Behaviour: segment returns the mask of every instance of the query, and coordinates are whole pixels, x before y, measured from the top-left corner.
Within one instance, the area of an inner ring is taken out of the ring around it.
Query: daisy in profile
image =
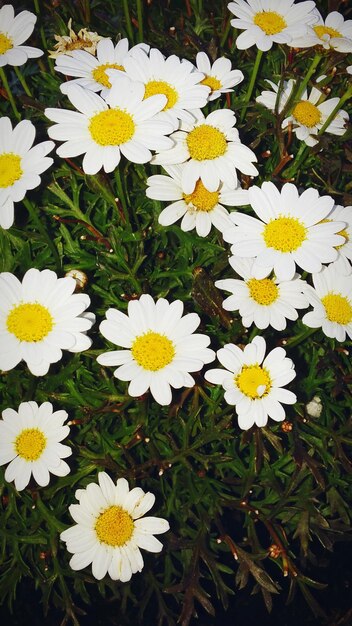
[[[303,48],[315,46],[320,46],[327,50],[335,50],[341,53],[347,53],[352,52],[352,20],[344,20],[343,15],[336,11],[329,13],[326,18],[325,22],[319,11],[315,8],[314,13],[317,18],[317,22],[313,24],[309,24],[306,35],[295,37],[290,43],[291,46],[297,48]]]
[[[85,28],[80,29],[77,35],[72,28],[72,18],[70,18],[67,25],[68,31],[68,35],[54,35],[54,38],[57,43],[54,46],[54,50],[49,51],[49,58],[58,58],[61,54],[66,54],[70,55],[74,50],[84,50],[94,55],[96,54],[97,43],[103,38],[96,33],[89,31]]]
[[[58,362],[62,357],[62,349],[75,353],[83,351],[89,348],[92,342],[85,334],[95,322],[95,315],[85,311],[91,302],[87,294],[74,294],[76,283],[72,277],[58,278],[55,272],[47,269],[42,271],[32,268],[24,276],[22,283],[13,274],[6,272],[0,273],[0,370],[8,371],[14,368],[21,360],[25,361],[31,373],[37,376],[44,376],[48,371],[50,364]]]
[[[163,545],[154,535],[165,533],[169,530],[169,523],[165,519],[151,516],[143,517],[154,505],[155,497],[151,492],[144,492],[139,486],[130,490],[128,482],[125,478],[120,478],[114,483],[107,473],[101,471],[98,475],[99,484],[89,483],[86,488],[77,490],[75,495],[80,504],[70,505],[69,510],[76,524],[61,533],[60,538],[66,542],[67,551],[73,554],[69,564],[73,570],[81,570],[91,564],[93,576],[100,581],[107,573],[112,580],[129,581],[134,573],[142,571],[144,564],[140,548],[153,553],[161,552]]]
[[[276,421],[283,421],[285,417],[285,411],[281,404],[294,404],[297,400],[296,395],[283,387],[294,379],[296,374],[292,360],[286,357],[286,351],[279,346],[266,355],[266,343],[264,337],[256,336],[252,342],[246,345],[243,351],[237,346],[233,344],[227,344],[217,352],[217,357],[225,369],[210,369],[205,374],[206,380],[214,384],[220,384],[225,390],[224,399],[230,405],[234,405],[238,416],[239,427],[246,431],[255,424],[260,427],[266,426],[269,417]]]
[[[61,459],[69,457],[72,453],[71,448],[60,443],[70,432],[69,426],[65,425],[68,415],[66,411],[62,410],[53,412],[53,406],[49,401],[39,405],[33,401],[21,403],[17,411],[7,407],[2,413],[2,420],[0,420],[0,465],[9,464],[5,472],[5,480],[9,482],[14,481],[16,489],[20,491],[28,485],[31,475],[40,486],[48,486],[50,478],[49,473],[62,477],[70,473],[69,465]]]
[[[111,87],[110,81],[106,71],[113,69],[124,71],[124,62],[133,49],[129,50],[129,43],[127,38],[120,40],[115,47],[111,39],[106,38],[102,39],[97,43],[96,55],[83,50],[74,50],[67,54],[60,55],[56,61],[55,70],[67,76],[76,78],[60,85],[60,91],[66,95],[73,84],[79,85],[94,92],[100,92],[103,97],[107,95]],[[144,44],[139,44],[134,48],[144,47],[148,50],[150,48]]]
[[[273,43],[288,44],[295,38],[305,34],[308,25],[316,23],[318,18],[314,11],[316,2],[306,1],[295,4],[294,0],[285,0],[281,3],[276,0],[236,0],[228,4],[228,8],[236,17],[230,21],[233,27],[245,31],[237,37],[236,43],[237,48],[243,50],[255,45],[262,51],[267,51],[272,47]]]
[[[338,255],[337,260],[333,262],[333,265],[338,274],[348,276],[352,271],[352,206],[344,207],[336,204],[328,216],[324,221],[335,220],[345,222],[346,225],[344,229],[337,233],[344,238],[344,243],[338,246],[337,247]]]
[[[229,220],[229,213],[223,205],[236,206],[242,206],[248,204],[248,192],[239,186],[233,190],[221,183],[217,191],[209,192],[200,179],[197,181],[193,192],[189,194],[185,193],[182,184],[182,174],[185,164],[163,167],[168,175],[153,175],[147,179],[148,187],[146,191],[147,197],[157,200],[168,200],[173,201],[159,215],[159,223],[164,226],[168,226],[182,218],[181,229],[185,231],[189,231],[195,228],[198,235],[204,237],[208,235],[211,229],[212,225],[221,231],[233,225]]]
[[[273,271],[279,281],[288,281],[294,278],[297,265],[307,272],[319,272],[322,268],[322,263],[330,263],[337,259],[338,253],[335,247],[345,243],[345,238],[338,234],[345,226],[344,222],[330,220],[325,223],[321,223],[330,213],[334,203],[330,196],[320,196],[317,190],[310,188],[299,195],[297,187],[290,183],[284,184],[280,192],[272,182],[264,182],[262,187],[253,186],[248,190],[250,204],[259,219],[237,212],[231,212],[230,218],[235,226],[223,233],[224,240],[232,244],[231,251],[234,256],[255,259],[252,268],[253,276],[257,279],[265,278]]]
[[[352,340],[352,284],[351,275],[345,276],[341,275],[336,269],[333,264],[312,276],[314,288],[308,286],[306,294],[310,303],[313,307],[313,310],[305,314],[302,319],[303,323],[312,328],[317,328],[321,327],[324,334],[328,337],[337,339],[339,341],[345,341],[347,335]]]
[[[34,125],[28,120],[22,120],[13,129],[10,119],[3,116],[0,120],[0,135],[1,139],[0,148],[0,226],[5,229],[10,228],[14,221],[14,203],[23,200],[27,191],[35,188],[41,184],[40,175],[52,165],[53,159],[46,156],[56,145],[51,141],[46,141],[33,146],[36,133]]]
[[[224,57],[221,57],[215,60],[213,64],[211,65],[209,58],[205,52],[198,52],[196,58],[197,69],[205,75],[205,77],[201,82],[201,84],[208,86],[211,90],[207,101],[211,101],[218,98],[223,93],[228,93],[233,91],[233,88],[243,81],[244,78],[243,73],[239,70],[232,70],[232,65],[230,60]]]
[[[145,87],[145,98],[158,94],[163,94],[166,98],[166,103],[163,110],[166,118],[172,120],[176,129],[180,119],[192,123],[195,117],[189,111],[206,106],[210,87],[203,84],[204,74],[196,71],[194,65],[186,60],[173,55],[166,58],[159,50],[152,48],[148,53],[141,49],[134,49],[126,60],[124,65],[127,75],[134,81],[141,81]],[[112,79],[114,72],[109,73]]]
[[[12,66],[20,66],[26,63],[29,58],[36,58],[43,55],[43,51],[33,47],[21,45],[29,38],[33,31],[37,19],[36,15],[26,10],[21,12],[15,17],[14,8],[11,4],[5,4],[0,9],[0,67],[4,67],[8,64]]]
[[[124,381],[131,381],[127,390],[132,397],[140,396],[150,389],[152,396],[160,405],[169,405],[172,399],[171,388],[191,387],[196,383],[189,372],[196,372],[202,369],[205,364],[214,360],[215,352],[208,348],[210,341],[209,336],[193,333],[200,323],[200,317],[194,312],[183,316],[183,303],[179,300],[170,303],[162,297],[155,302],[149,294],[143,294],[140,298],[129,302],[127,315],[115,309],[109,309],[106,313],[106,319],[100,325],[100,331],[107,340],[125,349],[100,354],[97,359],[100,364],[106,366],[119,366],[114,372],[115,377]]]
[[[105,172],[112,172],[120,162],[122,154],[133,163],[145,163],[151,160],[152,155],[150,150],[168,150],[173,144],[172,140],[165,136],[173,131],[173,125],[166,121],[158,120],[155,116],[163,109],[166,99],[164,95],[156,95],[144,101],[144,85],[130,81],[127,76],[121,75],[115,79],[106,101],[98,95],[77,85],[71,86],[67,96],[78,111],[52,108],[45,109],[45,115],[56,124],[48,129],[49,137],[65,142],[56,151],[61,158],[72,157],[84,154],[83,167],[84,173],[93,175],[103,168]]]
[[[264,329],[270,326],[279,331],[286,329],[286,319],[294,321],[298,318],[297,309],[307,308],[309,304],[308,300],[303,291],[307,285],[306,281],[301,280],[297,273],[291,281],[280,281],[274,277],[263,278],[258,280],[252,275],[253,259],[231,257],[229,261],[235,272],[244,279],[225,279],[214,282],[216,287],[232,293],[232,295],[225,299],[222,305],[225,310],[230,311],[239,310],[243,325],[247,327],[254,323],[257,328]]]
[[[228,109],[214,111],[206,117],[200,111],[194,114],[198,117],[193,124],[182,124],[182,130],[174,132],[171,136],[175,146],[169,150],[161,152],[152,158],[152,164],[167,165],[186,164],[182,172],[182,187],[185,193],[189,194],[194,191],[196,183],[200,178],[205,187],[212,192],[217,191],[221,182],[225,183],[229,188],[234,190],[238,188],[238,179],[236,169],[245,174],[252,176],[258,175],[258,171],[253,164],[257,159],[253,151],[241,143],[238,131],[234,126],[236,122],[236,118],[233,112]]]

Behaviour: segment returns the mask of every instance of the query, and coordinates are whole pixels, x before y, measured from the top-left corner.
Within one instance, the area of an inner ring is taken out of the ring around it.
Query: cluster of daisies
[[[245,327],[285,329],[288,320],[297,320],[299,309],[313,308],[302,317],[303,323],[341,341],[352,334],[352,208],[335,205],[333,199],[311,188],[302,191],[288,182],[279,190],[271,181],[242,189],[238,172],[252,178],[258,175],[255,152],[241,142],[234,113],[226,107],[203,113],[202,109],[243,82],[243,74],[224,57],[211,64],[205,52],[198,52],[195,64],[174,55],[165,57],[159,50],[142,43],[130,48],[127,38],[116,43],[84,28],[76,35],[69,22],[69,35],[55,38],[55,70],[69,79],[59,86],[71,108],[47,108],[44,115],[55,124],[48,129],[49,138],[63,142],[56,150],[60,158],[83,156],[82,167],[87,175],[115,171],[122,157],[133,163],[163,166],[164,173],[147,178],[146,197],[170,203],[159,214],[159,223],[166,227],[180,220],[181,229],[206,237],[214,226],[231,246],[229,277],[215,283],[218,288],[231,294],[223,302],[224,309],[238,312]],[[216,359],[208,336],[196,332],[202,320],[195,312],[185,314],[182,300],[171,301],[146,294],[128,304],[127,314],[111,307],[100,325],[100,332],[116,349],[98,355],[98,364],[114,368],[113,376],[128,383],[127,393],[136,398],[148,392],[163,407],[172,403],[172,390],[195,386],[194,374]],[[92,342],[88,334],[96,320],[89,310],[90,297],[79,290],[73,276],[58,277],[54,271],[30,268],[21,281],[9,272],[0,273],[0,369],[8,372],[24,360],[33,376],[46,376],[50,366],[61,359],[63,350],[75,353],[87,350]],[[131,489],[123,477],[114,482],[102,471],[97,481],[76,492],[77,503],[69,507],[76,525],[60,534],[73,556],[69,565],[77,571],[91,564],[94,577],[126,581],[144,566],[140,548],[158,553],[163,545],[153,536],[169,529],[167,520],[144,516],[154,504],[155,497],[138,487]],[[269,417],[277,422],[286,419],[284,406],[296,403],[296,395],[284,387],[296,377],[295,366],[282,347],[267,351],[265,339],[258,335],[242,349],[230,342],[216,353],[222,367],[205,371],[207,382],[224,387],[224,400],[235,407],[241,429],[266,426]],[[325,22],[312,1],[236,0],[227,6],[233,15],[232,26],[243,31],[236,40],[238,50],[256,45],[260,54],[278,43],[300,48],[315,46],[343,53],[352,51],[352,20],[345,21],[337,11],[329,14]],[[72,454],[71,448],[61,443],[70,433],[65,410],[54,411],[51,403],[22,402],[17,410],[4,409],[0,423],[0,464],[8,464],[4,477],[20,490],[27,486],[32,476],[41,487],[49,484],[49,473],[63,477],[71,471],[64,459]],[[13,127],[8,116],[0,118],[0,226],[8,230],[14,222],[14,204],[41,183],[40,176],[54,161],[48,155],[56,145],[51,140],[34,144],[36,131],[31,121],[23,120]],[[278,84],[268,81],[272,91],[264,91],[256,100],[275,114],[287,113],[281,128],[292,128],[298,139],[313,147],[322,131],[343,136],[349,116],[341,108],[331,120],[340,99],[328,98],[320,87],[326,77],[320,76],[309,95],[307,89],[296,98],[300,86],[294,79]],[[26,10],[16,16],[12,5],[0,8],[0,68],[7,64],[18,66],[44,53],[23,44],[33,31],[36,17]],[[249,208],[244,212],[227,210],[238,206]]]

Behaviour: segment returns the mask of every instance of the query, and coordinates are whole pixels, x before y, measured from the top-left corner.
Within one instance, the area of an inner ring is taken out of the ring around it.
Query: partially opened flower
[[[306,313],[302,319],[303,323],[310,327],[315,328],[321,327],[325,335],[331,338],[335,338],[339,341],[345,341],[347,335],[352,340],[352,282],[351,275],[345,276],[341,275],[333,264],[312,276],[314,288],[308,286],[306,294],[310,303],[313,307],[313,311]]]
[[[162,405],[170,405],[172,398],[171,388],[192,387],[196,383],[189,372],[196,372],[202,369],[205,364],[214,360],[215,353],[207,347],[210,343],[209,336],[193,333],[200,323],[200,318],[195,312],[183,316],[183,304],[180,299],[170,303],[162,297],[155,302],[149,294],[143,294],[140,298],[129,302],[127,315],[115,309],[109,309],[106,314],[106,319],[100,325],[100,331],[107,340],[125,349],[101,354],[97,359],[101,365],[119,366],[114,372],[115,377],[124,381],[131,381],[127,392],[132,396],[142,396],[149,388],[155,400]]]
[[[261,188],[253,186],[248,190],[250,204],[260,220],[239,212],[231,212],[230,219],[236,225],[223,233],[224,240],[232,244],[231,251],[234,256],[255,259],[252,268],[253,276],[257,279],[265,278],[273,271],[280,282],[294,279],[296,264],[308,272],[320,272],[323,263],[330,263],[337,259],[338,253],[335,247],[345,243],[345,238],[339,232],[345,227],[345,223],[332,220],[322,223],[332,209],[334,202],[330,196],[320,196],[317,190],[310,188],[299,195],[297,187],[290,183],[284,184],[280,192],[272,182],[264,182]]]
[[[259,50],[266,51],[272,47],[273,43],[290,44],[292,39],[305,34],[307,30],[307,25],[317,23],[318,17],[313,11],[316,2],[310,1],[305,1],[295,4],[294,0],[286,0],[278,2],[278,0],[236,0],[228,4],[228,9],[237,17],[230,22],[235,29],[245,30],[236,39],[237,49],[247,49],[255,44]]]
[[[78,489],[75,494],[80,503],[69,506],[69,510],[76,524],[61,533],[61,539],[66,542],[67,550],[74,555],[69,562],[72,570],[81,570],[91,564],[93,576],[100,581],[107,573],[112,580],[129,581],[134,573],[142,571],[144,564],[140,548],[156,554],[162,550],[162,544],[154,535],[161,534],[169,530],[168,520],[156,517],[142,517],[154,506],[155,496],[137,487],[130,490],[126,478],[119,478],[115,484],[106,472],[99,472],[98,477],[99,485],[90,482],[85,489]]]
[[[37,376],[44,376],[48,371],[50,364],[58,362],[62,357],[62,349],[75,353],[88,349],[92,343],[86,334],[96,320],[94,314],[85,311],[91,302],[87,294],[73,294],[77,283],[70,277],[58,278],[55,272],[47,269],[42,271],[32,268],[24,275],[22,283],[13,274],[6,272],[0,273],[0,370],[8,371],[14,368],[23,359],[32,373]]]
[[[243,258],[231,257],[229,261],[235,272],[244,279],[231,278],[216,281],[214,286],[232,293],[232,295],[225,299],[222,304],[223,308],[228,311],[239,310],[243,325],[247,327],[254,323],[257,328],[264,329],[270,326],[280,331],[286,329],[286,319],[295,321],[298,317],[297,309],[307,308],[309,304],[308,300],[304,293],[306,281],[301,280],[297,273],[290,281],[281,281],[274,277],[258,279],[254,277],[252,269],[254,260]]]
[[[334,220],[343,221],[346,225],[344,229],[338,232],[339,235],[344,237],[344,243],[340,244],[337,248],[338,255],[337,260],[333,262],[334,267],[339,274],[347,276],[352,273],[352,206],[344,207],[336,204],[329,215],[324,221]]]
[[[16,490],[22,490],[28,485],[31,475],[40,486],[48,486],[50,478],[50,473],[60,477],[65,476],[71,471],[68,465],[63,459],[73,454],[71,448],[59,442],[69,435],[70,428],[65,423],[68,416],[67,412],[63,410],[53,412],[53,406],[49,401],[39,405],[33,401],[21,403],[17,411],[7,407],[2,413],[2,420],[0,420],[0,465],[9,464],[5,472],[5,480],[9,482],[15,481]]]
[[[54,50],[49,51],[49,58],[57,58],[63,54],[71,55],[74,50],[84,50],[94,55],[96,52],[97,44],[103,37],[98,35],[98,33],[86,30],[88,28],[83,28],[76,34],[72,27],[72,18],[70,18],[68,22],[68,35],[54,35],[54,39],[58,42],[54,45]]]
[[[0,67],[4,67],[8,64],[14,66],[20,66],[26,63],[29,58],[37,58],[44,54],[42,50],[33,47],[20,45],[27,40],[32,33],[37,19],[36,15],[28,11],[21,11],[15,18],[14,7],[9,4],[5,4],[0,9]]]
[[[153,175],[147,179],[148,187],[146,191],[147,197],[158,200],[173,200],[172,204],[168,205],[159,215],[159,223],[164,226],[170,226],[182,217],[181,230],[189,231],[195,228],[199,236],[208,236],[212,225],[221,231],[233,225],[229,220],[229,213],[223,205],[236,206],[242,206],[248,204],[248,192],[239,186],[234,191],[221,182],[217,191],[210,192],[198,178],[194,191],[188,195],[182,187],[182,174],[185,164],[181,165],[163,166],[168,175]]]
[[[205,77],[201,82],[201,84],[208,86],[211,90],[207,100],[211,101],[217,98],[223,93],[228,93],[233,91],[233,88],[243,81],[244,77],[242,72],[239,70],[232,70],[232,65],[230,60],[224,57],[221,57],[215,60],[213,64],[211,65],[209,58],[205,52],[198,52],[196,58],[197,69],[205,75]]]
[[[283,421],[285,417],[285,411],[281,404],[294,404],[297,400],[296,395],[283,387],[295,378],[296,374],[292,360],[286,357],[286,351],[280,347],[275,348],[265,357],[266,343],[263,337],[256,336],[252,342],[246,345],[243,351],[237,346],[233,344],[227,344],[216,353],[220,363],[227,369],[210,369],[205,374],[206,380],[214,384],[220,384],[225,390],[224,398],[227,403],[235,406],[240,428],[247,430],[255,424],[260,427],[266,426],[269,417],[276,421]]]
[[[305,35],[298,37],[294,37],[290,44],[294,48],[303,48],[315,46],[323,47],[327,50],[331,49],[341,53],[347,53],[352,52],[352,20],[345,20],[342,14],[336,11],[329,13],[324,21],[322,16],[316,8],[313,13],[317,16],[317,22],[309,25]]]
[[[185,193],[189,194],[193,192],[198,178],[208,190],[213,192],[217,191],[221,182],[225,183],[230,189],[238,189],[238,179],[236,169],[247,175],[256,176],[259,172],[253,164],[257,159],[253,151],[241,143],[238,131],[234,126],[236,122],[236,117],[232,111],[226,109],[213,111],[206,118],[201,111],[195,112],[196,120],[193,124],[184,123],[181,130],[175,132],[170,136],[175,145],[169,150],[158,153],[152,160],[152,164],[171,165],[186,163],[182,173],[182,186]]]
[[[52,108],[45,109],[45,115],[56,124],[48,129],[49,136],[65,143],[56,150],[60,157],[72,157],[84,154],[83,167],[85,173],[93,175],[103,168],[105,172],[112,172],[120,162],[121,154],[134,163],[145,163],[151,160],[152,155],[150,150],[168,150],[173,144],[172,140],[165,136],[173,131],[173,125],[166,121],[157,120],[156,116],[164,107],[166,99],[164,95],[156,95],[144,101],[144,85],[130,81],[127,77],[121,74],[115,79],[106,101],[95,93],[76,85],[71,86],[67,96],[78,111]]]
[[[28,120],[22,120],[13,129],[10,119],[3,116],[0,121],[0,226],[5,229],[10,228],[14,221],[14,203],[23,200],[27,191],[35,188],[41,184],[40,175],[52,165],[53,159],[46,156],[55,146],[54,142],[46,141],[33,146],[36,133],[34,125]]]

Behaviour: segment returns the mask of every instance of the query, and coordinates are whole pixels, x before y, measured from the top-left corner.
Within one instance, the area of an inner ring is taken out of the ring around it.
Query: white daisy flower
[[[163,110],[163,117],[172,120],[174,124],[174,129],[178,127],[180,119],[191,123],[195,120],[191,110],[200,108],[206,105],[210,88],[200,82],[204,79],[204,74],[197,71],[191,62],[173,55],[166,58],[159,50],[152,48],[148,54],[140,49],[134,49],[125,62],[125,71],[131,80],[142,82],[145,87],[145,98],[158,94],[163,94],[166,98],[166,103]],[[111,81],[117,72],[110,71]]]
[[[279,281],[276,277],[257,279],[253,276],[253,259],[231,257],[229,261],[236,273],[245,280],[225,279],[216,281],[214,286],[232,293],[222,304],[223,308],[228,311],[239,310],[243,325],[247,327],[254,323],[257,328],[264,329],[271,326],[279,331],[286,329],[286,319],[295,321],[298,317],[297,309],[307,308],[309,303],[304,293],[305,283],[297,273],[291,281]]]
[[[345,223],[332,220],[326,223],[320,223],[331,211],[334,201],[330,196],[320,196],[317,190],[310,188],[306,190],[299,196],[297,187],[290,183],[284,184],[280,192],[272,182],[264,182],[261,188],[254,186],[249,189],[249,201],[259,219],[237,212],[232,212],[229,217],[236,226],[222,233],[225,241],[234,244],[231,248],[232,254],[237,257],[255,258],[252,268],[253,276],[259,280],[268,276],[273,270],[279,281],[291,280],[295,274],[296,264],[308,272],[320,272],[323,263],[330,263],[337,259],[338,253],[335,247],[344,243],[346,239],[337,233],[345,227]]]
[[[338,232],[339,235],[344,237],[344,243],[338,246],[337,247],[338,255],[337,260],[332,263],[338,274],[347,275],[351,274],[352,270],[352,206],[344,207],[340,205],[335,205],[331,212],[324,221],[337,220],[345,222],[346,225],[344,229]]]
[[[164,95],[156,95],[144,101],[144,86],[140,83],[133,83],[123,74],[114,80],[114,84],[105,100],[98,95],[77,85],[71,86],[67,96],[79,112],[63,109],[49,108],[45,110],[45,115],[57,124],[48,129],[49,137],[66,142],[56,150],[60,158],[73,157],[83,154],[83,170],[88,174],[94,175],[102,168],[107,172],[112,172],[120,162],[121,153],[133,163],[145,163],[151,160],[152,155],[150,150],[168,150],[173,144],[172,140],[165,136],[174,129],[171,123],[157,119],[156,114],[163,109],[166,99]]]
[[[63,458],[69,457],[72,453],[71,448],[60,443],[70,433],[70,428],[64,424],[68,416],[67,412],[63,410],[53,412],[53,405],[49,402],[45,402],[39,406],[36,402],[30,401],[19,404],[18,412],[9,407],[2,412],[2,420],[0,420],[0,465],[9,464],[5,472],[5,480],[9,482],[14,481],[17,491],[24,489],[29,483],[31,475],[40,486],[48,486],[50,478],[49,473],[62,477],[70,473],[70,468]]]
[[[73,554],[70,563],[72,570],[81,570],[91,564],[93,576],[100,581],[107,574],[114,580],[129,581],[134,573],[142,571],[144,564],[140,548],[153,553],[161,552],[163,545],[154,535],[169,531],[169,524],[166,519],[155,517],[142,517],[154,506],[155,496],[150,492],[144,492],[139,486],[130,490],[128,482],[125,478],[120,478],[114,483],[107,473],[101,471],[98,475],[99,485],[91,483],[84,489],[77,490],[75,495],[80,503],[69,506],[69,512],[77,524],[61,533],[60,538],[66,542],[67,551]]]
[[[318,142],[316,136],[327,120],[339,101],[338,97],[325,100],[319,103],[324,94],[318,88],[313,87],[308,98],[307,89],[302,95],[300,101],[295,104],[290,115],[282,121],[282,129],[287,128],[291,123],[293,126],[293,131],[296,135],[298,139],[303,141],[309,146],[315,146]],[[256,101],[274,112],[276,107],[279,114],[282,111],[288,100],[295,85],[296,81],[292,79],[287,82],[284,80],[283,89],[278,97],[278,92],[279,86],[268,80],[266,81],[272,86],[273,91],[264,91],[256,99]],[[346,131],[346,124],[349,119],[348,113],[341,108],[324,132],[336,135],[343,135]],[[318,82],[326,76],[322,76],[317,79]]]
[[[32,374],[38,376],[44,376],[48,371],[50,364],[58,362],[62,357],[62,348],[75,353],[88,349],[92,343],[86,334],[96,320],[94,314],[85,311],[91,302],[87,294],[74,294],[76,283],[72,277],[58,278],[55,272],[47,269],[42,271],[32,268],[24,276],[22,283],[12,274],[7,272],[0,273],[0,370],[8,371],[14,368],[22,359],[26,362]]]
[[[237,18],[231,20],[231,24],[235,29],[245,30],[237,38],[236,42],[237,48],[243,50],[255,45],[259,50],[266,51],[272,47],[273,43],[288,44],[295,38],[305,34],[307,30],[307,25],[315,23],[318,19],[317,15],[313,12],[316,3],[312,1],[305,1],[295,5],[294,0],[236,0],[228,4],[228,8]]]
[[[41,56],[45,53],[41,50],[33,47],[20,45],[29,38],[33,31],[37,18],[34,14],[26,10],[21,12],[15,17],[14,8],[11,4],[4,4],[0,10],[0,67],[4,67],[8,64],[14,66],[20,66],[26,63],[29,58],[36,58]]]
[[[344,20],[343,15],[336,11],[329,13],[326,18],[325,22],[319,11],[315,8],[314,13],[317,18],[317,22],[313,25],[309,24],[306,35],[294,37],[290,44],[294,48],[303,48],[315,46],[321,46],[326,49],[331,49],[341,53],[347,53],[352,52],[352,20]]]
[[[282,388],[294,379],[296,374],[292,360],[286,357],[286,351],[280,347],[275,348],[265,357],[266,343],[263,337],[257,336],[252,342],[246,345],[243,351],[237,346],[233,344],[227,344],[216,353],[220,363],[227,369],[211,369],[205,373],[206,380],[214,384],[221,384],[225,390],[224,398],[227,403],[235,406],[240,429],[247,430],[255,424],[260,427],[266,426],[269,417],[276,421],[283,421],[285,417],[285,411],[281,404],[294,404],[297,400],[296,395],[290,391]]]
[[[182,187],[186,194],[192,193],[199,178],[202,182],[208,190],[213,192],[217,191],[221,182],[225,183],[230,189],[238,189],[238,179],[236,169],[245,174],[252,176],[258,175],[258,171],[253,164],[257,159],[253,151],[241,143],[238,131],[234,126],[236,122],[235,114],[228,109],[212,111],[206,118],[201,111],[196,113],[198,119],[192,124],[182,124],[183,129],[173,133],[171,137],[175,145],[169,150],[161,152],[153,157],[152,164],[171,165],[186,163],[182,173]]]
[[[106,313],[106,319],[100,325],[100,330],[104,337],[113,343],[126,349],[101,354],[97,359],[101,365],[119,366],[114,372],[115,377],[124,381],[131,381],[127,390],[132,397],[140,396],[150,389],[152,396],[160,405],[169,405],[172,399],[171,388],[191,387],[196,383],[189,372],[198,372],[205,364],[214,360],[215,352],[207,347],[210,343],[209,336],[193,333],[200,323],[200,318],[195,312],[183,316],[183,303],[179,300],[170,303],[162,297],[155,302],[149,294],[143,294],[140,298],[129,302],[127,315],[115,309],[109,309]]]
[[[248,204],[248,192],[239,186],[234,190],[221,183],[217,191],[209,192],[200,179],[197,181],[193,192],[189,194],[185,193],[182,184],[182,175],[185,164],[164,167],[168,175],[153,175],[147,179],[148,187],[146,191],[147,198],[158,200],[173,200],[172,204],[168,205],[159,215],[159,223],[164,226],[170,226],[182,217],[181,230],[189,231],[196,227],[197,234],[204,237],[208,235],[212,225],[221,231],[233,225],[229,220],[229,213],[223,205],[236,206],[242,206]]]
[[[27,191],[36,188],[41,182],[40,175],[52,165],[53,159],[45,156],[56,146],[52,141],[41,142],[32,148],[36,133],[34,125],[28,120],[22,120],[13,129],[10,119],[3,116],[0,120],[0,226],[5,229],[10,228],[14,221],[14,203],[23,200]]]
[[[244,78],[243,73],[239,70],[232,70],[232,65],[230,60],[224,57],[219,58],[214,61],[212,66],[206,52],[198,52],[196,58],[196,64],[199,71],[205,74],[205,78],[201,81],[201,84],[208,86],[211,90],[207,100],[211,101],[219,97],[223,93],[228,93],[233,91],[232,88],[242,82]]]
[[[145,44],[139,44],[129,50],[129,43],[127,38],[122,39],[114,46],[113,42],[109,38],[104,38],[99,41],[97,45],[96,56],[92,53],[82,50],[74,50],[67,54],[60,55],[56,60],[55,70],[67,76],[74,76],[76,78],[60,85],[61,93],[68,94],[70,88],[73,84],[77,84],[86,89],[96,92],[100,92],[103,98],[109,93],[111,86],[109,78],[106,71],[113,69],[124,71],[124,63],[130,53],[137,48],[144,48],[148,51],[149,47]]]
[[[306,313],[302,319],[303,323],[312,328],[316,328],[321,327],[325,335],[331,338],[335,338],[339,341],[345,341],[347,332],[348,337],[352,340],[352,284],[351,275],[345,276],[341,275],[332,264],[320,272],[313,274],[312,278],[315,290],[309,286],[307,287],[306,294],[310,303],[313,307],[313,311]]]

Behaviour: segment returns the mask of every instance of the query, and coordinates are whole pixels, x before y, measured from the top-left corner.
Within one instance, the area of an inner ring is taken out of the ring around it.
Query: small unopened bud
[[[66,271],[65,277],[72,277],[76,282],[76,291],[83,289],[87,285],[88,281],[88,277],[83,271],[74,269],[67,272]]]
[[[281,424],[281,428],[283,432],[291,432],[293,428],[293,427],[292,423],[287,420],[286,420]]]
[[[312,400],[306,405],[306,411],[308,415],[312,417],[319,418],[322,412],[323,407],[319,396],[314,396]]]
[[[279,546],[275,544],[272,544],[269,548],[269,556],[272,558],[276,559],[280,556],[281,552],[281,550]]]

